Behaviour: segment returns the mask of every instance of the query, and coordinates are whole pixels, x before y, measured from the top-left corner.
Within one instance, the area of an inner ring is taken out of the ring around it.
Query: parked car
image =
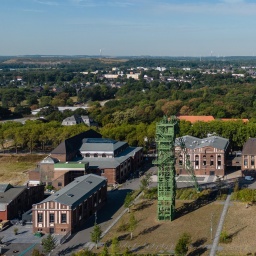
[[[251,176],[245,176],[245,180],[250,181],[254,180],[255,179]]]

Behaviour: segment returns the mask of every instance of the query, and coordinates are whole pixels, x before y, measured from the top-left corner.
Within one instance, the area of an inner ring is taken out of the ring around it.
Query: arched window
[[[179,165],[183,165],[183,159],[182,155],[179,155]]]
[[[195,166],[198,167],[199,165],[199,155],[195,155]]]
[[[212,154],[210,157],[210,166],[213,166],[214,164],[214,158]]]
[[[105,152],[104,154],[103,152],[102,157],[104,157],[105,159],[106,156]]]
[[[91,154],[87,153],[86,152],[85,157],[90,157],[90,155]]]
[[[95,158],[99,156],[98,155],[96,152],[94,155]]]
[[[251,156],[251,166],[254,166],[255,165],[255,161],[254,156]]]
[[[220,166],[221,166],[221,155],[218,155],[217,158],[217,165]]]

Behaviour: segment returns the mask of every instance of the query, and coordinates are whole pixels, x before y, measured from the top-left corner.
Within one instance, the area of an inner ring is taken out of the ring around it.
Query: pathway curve
[[[231,197],[231,193],[230,192],[226,199],[224,206],[219,222],[216,233],[214,239],[212,247],[210,252],[210,256],[214,256],[216,255],[216,251],[218,246],[220,236],[223,226],[225,218],[229,205]]]

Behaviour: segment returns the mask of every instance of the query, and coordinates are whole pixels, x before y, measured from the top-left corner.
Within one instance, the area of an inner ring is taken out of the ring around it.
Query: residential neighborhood
[[[0,166],[5,174],[2,178],[2,206],[0,227],[3,238],[0,247],[5,255],[12,255],[19,243],[19,252],[29,255],[34,251],[45,252],[44,244],[47,239],[52,239],[51,255],[71,255],[79,252],[98,254],[105,250],[110,252],[117,237],[120,254],[127,250],[132,254],[163,253],[174,256],[180,239],[187,233],[191,239],[188,255],[202,251],[201,255],[216,255],[222,252],[232,252],[232,247],[237,245],[236,237],[230,238],[233,233],[228,231],[228,244],[221,241],[225,226],[232,228],[232,218],[245,209],[254,212],[255,166],[256,129],[254,115],[254,88],[253,65],[243,66],[208,60],[204,63],[188,59],[185,66],[174,60],[167,60],[175,66],[159,65],[160,59],[147,67],[144,60],[138,60],[136,65],[118,66],[116,62],[106,65],[97,60],[101,69],[66,72],[67,81],[41,81],[40,84],[29,75],[35,72],[35,78],[41,73],[58,75],[59,69],[41,67],[35,71],[19,69],[0,71],[7,74],[2,77],[0,139]],[[237,229],[242,235],[252,231],[245,218],[241,218]],[[28,157],[33,164],[19,166]],[[197,222],[205,218],[201,231]],[[201,236],[205,237],[203,244],[196,245]],[[248,239],[248,248],[253,248],[253,241]],[[15,79],[6,80],[9,71]],[[195,222],[187,222],[185,218],[194,218]],[[184,222],[192,226],[185,228]]]

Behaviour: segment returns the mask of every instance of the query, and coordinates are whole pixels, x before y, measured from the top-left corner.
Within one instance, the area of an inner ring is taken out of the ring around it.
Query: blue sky
[[[128,55],[175,56],[212,56],[256,55],[256,0],[206,0],[202,1],[188,0],[0,0],[0,55],[23,55],[27,54],[56,55],[98,55],[102,48],[102,55],[109,55],[113,56]]]

